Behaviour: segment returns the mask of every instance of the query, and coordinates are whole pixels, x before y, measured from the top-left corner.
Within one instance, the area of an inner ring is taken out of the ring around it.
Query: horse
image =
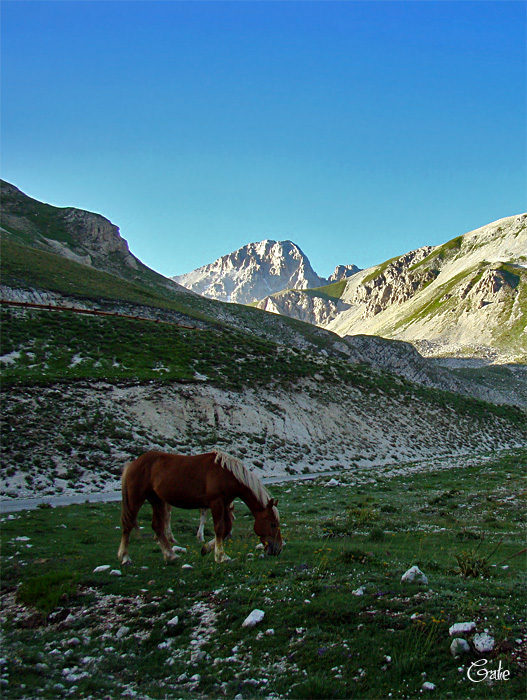
[[[215,538],[202,547],[201,553],[205,554],[214,550],[215,562],[223,562],[229,559],[224,551],[223,542],[231,533],[233,520],[231,507],[234,499],[238,497],[247,505],[254,517],[254,531],[261,541],[267,555],[279,555],[283,546],[276,500],[272,498],[259,479],[236,458],[219,451],[192,456],[172,454],[150,450],[125,466],[122,476],[122,510],[121,514],[122,534],[118,555],[123,566],[131,562],[128,550],[130,534],[133,528],[137,526],[137,515],[146,499],[153,506],[152,526],[166,563],[176,558],[167,535],[171,506],[187,509],[210,509],[213,517]]]

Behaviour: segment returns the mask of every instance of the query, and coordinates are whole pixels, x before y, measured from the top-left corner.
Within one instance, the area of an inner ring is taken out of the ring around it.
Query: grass
[[[197,512],[174,510],[173,528],[186,553],[171,566],[165,565],[150,532],[148,506],[140,514],[141,534],[131,542],[132,566],[120,571],[116,557],[119,535],[119,504],[88,504],[27,512],[3,518],[2,594],[5,663],[2,677],[4,698],[110,697],[165,698],[271,697],[306,698],[420,698],[424,678],[437,686],[430,698],[523,698],[525,683],[526,624],[524,607],[526,574],[524,557],[516,556],[525,544],[525,450],[472,461],[472,466],[410,474],[343,473],[340,487],[327,488],[323,481],[282,483],[270,489],[278,497],[286,546],[281,557],[259,559],[250,513],[238,503],[233,538],[226,549],[234,561],[224,566],[200,556],[195,536]],[[450,653],[449,625],[474,620],[478,633],[487,628],[497,644],[487,663],[495,670],[499,663],[512,674],[508,682],[471,683],[466,670],[479,657],[473,650],[466,658],[454,660]],[[479,554],[492,554],[484,577],[464,577],[458,573],[457,557],[484,537]],[[402,573],[417,564],[430,580],[428,584],[402,584]],[[253,630],[240,625],[254,607],[265,611],[264,621]],[[53,606],[42,593],[47,587],[56,592]],[[100,564],[111,565],[107,571],[93,573]],[[352,594],[362,585],[364,595]],[[328,538],[331,523],[336,531]],[[177,615],[178,624],[167,624]]]
[[[105,379],[111,381],[120,379],[182,381],[193,381],[197,374],[226,387],[239,388],[243,381],[244,385],[292,380],[317,372],[319,366],[305,353],[282,351],[273,343],[237,331],[206,328],[193,330],[168,323],[158,323],[154,321],[84,316],[70,312],[52,313],[45,311],[22,312],[6,310],[1,312],[3,336],[2,351],[3,355],[16,354],[2,372],[5,386],[13,382],[38,383],[85,379]]]

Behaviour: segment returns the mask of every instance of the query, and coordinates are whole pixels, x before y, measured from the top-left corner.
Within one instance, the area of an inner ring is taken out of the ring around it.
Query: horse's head
[[[261,541],[264,545],[266,554],[271,555],[279,555],[283,546],[279,522],[279,515],[276,506],[278,501],[274,499],[270,499],[265,509],[255,514],[254,532],[259,536]]]

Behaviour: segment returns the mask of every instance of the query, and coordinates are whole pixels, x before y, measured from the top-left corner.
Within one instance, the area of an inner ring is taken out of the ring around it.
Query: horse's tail
[[[121,479],[122,501],[121,520],[123,531],[130,531],[135,528],[138,529],[137,514],[133,514],[130,508],[128,495],[127,476],[132,463],[133,462],[128,462],[124,467]]]

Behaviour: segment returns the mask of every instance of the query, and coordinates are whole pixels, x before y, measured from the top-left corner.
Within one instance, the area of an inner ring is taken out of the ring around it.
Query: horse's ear
[[[278,499],[271,498],[269,501],[268,506],[269,509],[273,508],[271,507],[276,507],[278,503]]]

